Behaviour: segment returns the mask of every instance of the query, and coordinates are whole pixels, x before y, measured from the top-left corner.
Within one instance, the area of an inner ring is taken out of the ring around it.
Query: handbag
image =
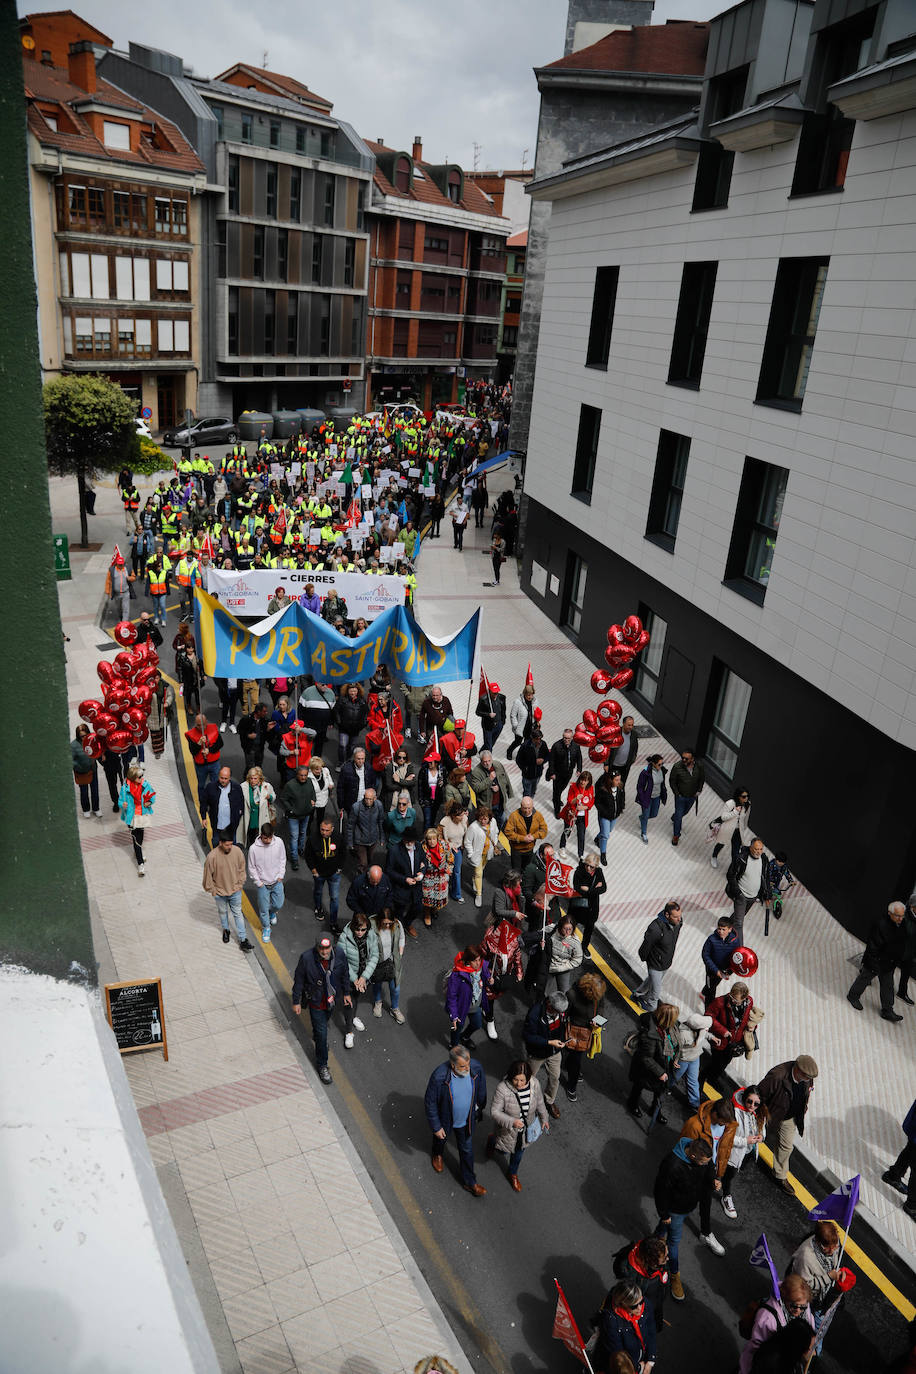
[[[525,1123],[524,1133],[526,1145],[533,1143],[542,1135],[542,1128],[540,1120],[535,1116],[533,1120],[529,1123],[521,1104],[521,1099],[516,1092],[516,1097],[519,1104],[520,1115]]]
[[[375,982],[389,982],[394,980],[395,973],[393,956],[390,956],[379,961],[374,971],[372,981]]]
[[[566,1049],[578,1052],[588,1051],[591,1047],[593,1031],[592,1026],[585,1026],[569,1025]]]
[[[92,769],[84,772],[74,772],[74,777],[76,785],[87,785],[91,783],[93,775]]]

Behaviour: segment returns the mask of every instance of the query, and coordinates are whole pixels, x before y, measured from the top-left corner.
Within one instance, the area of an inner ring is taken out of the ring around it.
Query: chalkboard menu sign
[[[161,1049],[167,1062],[168,1056],[161,979],[134,981],[105,985],[106,1017],[114,1033],[120,1054],[125,1054],[150,1049]]]

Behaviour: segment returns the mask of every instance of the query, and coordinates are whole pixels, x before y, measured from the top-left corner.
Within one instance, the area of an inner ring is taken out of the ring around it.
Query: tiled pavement
[[[185,1247],[223,1368],[253,1374],[358,1374],[406,1374],[422,1356],[440,1352],[466,1374],[470,1367],[335,1114],[327,1091],[275,1010],[275,1001],[256,959],[220,942],[213,902],[201,889],[201,862],[182,798],[176,766],[168,751],[160,762],[148,757],[147,774],[157,793],[154,822],[147,830],[147,877],[139,879],[125,828],[111,809],[104,778],[100,773],[102,818],[79,822],[101,982],[161,976],[169,1061],[156,1054],[127,1056],[123,1061],[154,1161],[169,1195],[177,1186],[190,1213],[203,1258],[196,1264]],[[100,633],[96,618],[113,543],[124,539],[115,491],[100,484],[92,537],[106,541],[98,554],[80,554],[71,544],[78,537],[73,484],[51,480],[55,528],[70,535],[73,580],[58,585],[68,664],[68,691],[75,728],[78,701],[97,695]]]
[[[863,944],[845,931],[798,881],[765,942],[761,909],[756,906],[745,923],[745,940],[760,956],[760,969],[751,982],[752,995],[767,1014],[759,1029],[760,1050],[752,1062],[737,1060],[739,1074],[761,1076],[771,1066],[802,1053],[814,1054],[820,1069],[802,1149],[818,1164],[844,1179],[862,1173],[861,1210],[910,1266],[916,1269],[916,1226],[901,1210],[902,1199],[879,1177],[906,1142],[899,1125],[916,1095],[913,1059],[916,1046],[916,1010],[896,1003],[905,1020],[894,1026],[880,1020],[876,984],[865,993],[865,1013],[855,1012],[845,1001]],[[463,554],[453,550],[444,523],[441,541],[424,541],[417,611],[424,628],[437,636],[452,632],[482,605],[483,666],[511,702],[522,688],[530,659],[548,744],[580,719],[582,708],[596,704],[588,679],[598,663],[591,663],[519,589],[514,560],[505,563],[499,589],[481,585],[491,577],[488,527],[467,530]],[[709,820],[718,815],[721,799],[707,787],[701,795],[699,809],[685,823],[679,848],[671,846],[670,806],[649,826],[650,845],[640,842],[634,771],[630,776],[628,806],[608,841],[607,893],[601,905],[600,930],[633,968],[641,968],[636,955],[646,925],[670,898],[679,898],[685,914],[675,964],[665,980],[665,996],[698,1010],[703,979],[700,950],[718,915],[732,906],[724,894],[724,866],[713,871],[704,838]],[[542,781],[536,799],[556,843],[561,827],[552,817],[550,785]],[[679,756],[668,742],[658,737],[640,746],[640,758],[659,751],[669,767]],[[504,757],[512,736],[507,726],[495,749],[520,793],[520,776],[516,765]],[[468,702],[467,683],[445,686],[456,710],[463,714]],[[636,608],[616,603],[609,588],[608,624]],[[494,497],[510,481],[498,475],[489,484]],[[876,893],[874,914],[879,915],[889,897]],[[626,704],[638,724],[647,724],[637,709]],[[741,779],[753,795],[754,777]]]

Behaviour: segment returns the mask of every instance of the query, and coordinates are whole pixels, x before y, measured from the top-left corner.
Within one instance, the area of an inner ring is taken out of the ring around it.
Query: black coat
[[[664,1157],[659,1167],[654,1186],[654,1197],[658,1216],[668,1219],[673,1213],[688,1214],[696,1207],[704,1193],[712,1192],[714,1176],[712,1159],[704,1165],[697,1165],[684,1158],[680,1141],[675,1149]]]
[[[611,789],[609,785],[605,787],[603,778],[595,788],[595,806],[598,817],[616,821],[625,809],[625,796],[623,787],[618,787],[615,794]]]
[[[304,858],[307,866],[321,877],[327,879],[340,871],[346,856],[346,848],[340,829],[336,825],[328,840],[328,848],[333,844],[334,850],[325,854],[325,843],[318,827],[312,822],[304,852]]]
[[[229,786],[229,799],[230,819],[228,827],[234,837],[244,813],[244,799],[241,785],[232,779]],[[215,841],[218,832],[217,819],[221,790],[218,781],[209,781],[203,792],[203,800]]]
[[[906,919],[898,924],[893,921],[889,914],[885,913],[872,924],[866,942],[862,965],[867,970],[878,972],[888,972],[911,959],[911,941]]]
[[[726,876],[726,895],[733,901],[739,896],[738,884],[745,872],[749,856],[749,846],[741,846],[736,856],[729,865]],[[762,902],[770,900],[771,896],[768,873],[768,863],[765,853],[762,857],[761,870],[761,880],[757,899]]]
[[[645,1013],[640,1017],[637,1047],[630,1064],[629,1079],[661,1092],[660,1078],[665,1074],[670,1075],[674,1066],[679,1048],[678,1034],[675,1028],[666,1033],[660,1031],[652,1013]]]
[[[335,722],[340,732],[352,737],[361,733],[367,723],[368,708],[367,703],[362,698],[358,698],[356,702],[352,702],[347,696],[338,700],[333,713]]]
[[[676,945],[683,927],[680,922],[676,925],[672,925],[662,910],[646,930],[638,954],[640,958],[650,970],[664,971],[670,968],[673,962]]]
[[[411,865],[409,854],[405,846],[401,843],[390,847],[386,868],[386,872],[392,888],[394,901],[399,909],[419,907],[422,901],[422,883],[408,886],[406,879],[422,875],[425,867],[425,855],[421,845],[415,842],[413,857],[413,865]]]
[[[319,1004],[325,992],[325,981],[317,952],[314,948],[303,953],[299,960],[295,971],[292,994],[292,1002],[294,1006]],[[344,950],[338,945],[334,950],[330,963],[331,976],[335,1000],[350,994],[350,980],[347,959]]]
[[[561,738],[550,748],[547,775],[548,780],[555,777],[559,780],[565,782],[582,770],[582,756],[580,746],[573,740],[568,749]]]
[[[376,885],[371,883],[367,872],[358,875],[348,889],[346,901],[349,908],[356,913],[361,913],[369,917],[377,916],[384,910],[391,910],[393,896],[392,883],[384,872]]]
[[[337,797],[339,809],[343,811],[350,811],[357,803],[359,787],[359,774],[353,760],[349,759],[341,766],[338,777]],[[365,788],[375,788],[375,774],[367,759],[363,766],[362,773]]]

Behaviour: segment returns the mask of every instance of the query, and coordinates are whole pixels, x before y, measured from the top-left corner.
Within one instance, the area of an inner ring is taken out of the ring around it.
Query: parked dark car
[[[186,426],[165,432],[161,442],[164,447],[178,447],[220,443],[235,443],[239,437],[238,426],[230,417],[203,418],[193,423],[189,432]]]

